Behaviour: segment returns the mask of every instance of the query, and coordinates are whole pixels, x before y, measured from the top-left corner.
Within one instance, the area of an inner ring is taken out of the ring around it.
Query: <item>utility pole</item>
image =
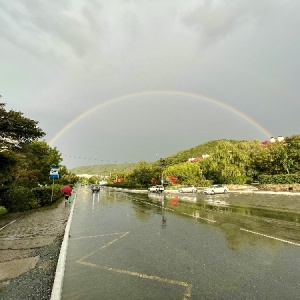
[[[161,173],[161,182],[162,186],[164,183],[163,172],[163,168],[165,165],[165,160],[162,158],[160,158]]]

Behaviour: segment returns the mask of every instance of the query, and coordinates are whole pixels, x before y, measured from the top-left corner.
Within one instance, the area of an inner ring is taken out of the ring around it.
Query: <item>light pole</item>
[[[163,185],[164,184],[163,171],[163,167],[165,164],[165,160],[162,158],[160,158],[160,162],[161,172],[161,184]],[[157,154],[155,155],[159,157],[161,155]]]
[[[161,172],[161,184],[163,185],[164,184],[163,171],[163,167],[165,164],[165,160],[162,158],[160,158]]]

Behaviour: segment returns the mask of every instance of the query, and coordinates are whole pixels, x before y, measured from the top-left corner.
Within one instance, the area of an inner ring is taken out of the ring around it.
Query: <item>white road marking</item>
[[[111,241],[105,245],[90,253],[80,258],[75,262],[81,264],[83,261],[84,260],[98,252],[105,248],[106,248],[120,239],[124,237],[130,233],[131,232],[124,232],[126,233],[122,232],[124,233],[118,233],[119,235],[122,234],[121,236]],[[109,235],[105,235],[103,236],[107,236]]]
[[[76,263],[89,267],[103,269],[109,271],[127,275],[138,277],[145,279],[154,280],[159,282],[181,286],[185,288],[184,294],[183,296],[183,300],[187,300],[191,297],[192,285],[186,282],[170,279],[159,277],[160,276],[149,275],[141,273],[125,270],[99,265],[85,261],[88,258],[101,250],[106,248],[116,242],[130,233],[131,232],[118,232],[120,233],[103,234],[95,236],[80,237],[72,239],[91,238],[106,236],[117,235],[121,235],[121,236],[104,245],[96,250],[78,259]]]
[[[297,243],[290,241],[282,239],[268,235],[253,231],[242,228],[240,228],[240,230],[251,233],[265,237],[280,241],[286,243],[293,245],[298,246],[300,247],[300,244],[298,243]]]
[[[90,267],[107,270],[108,271],[116,272],[117,273],[124,274],[141,278],[146,279],[152,280],[169,284],[179,285],[180,286],[185,287],[185,290],[183,300],[186,300],[191,297],[192,284],[190,284],[186,282],[174,280],[152,275],[148,275],[143,273],[141,273],[125,270],[98,265],[96,264],[83,261],[80,261],[79,264],[84,265]]]
[[[119,232],[117,233],[101,234],[100,235],[86,236],[75,237],[73,238],[72,236],[72,240],[84,239],[89,238],[94,238],[107,236],[118,235],[128,234],[130,232]]]
[[[50,300],[59,300],[61,299],[62,287],[64,275],[66,260],[67,252],[69,237],[70,229],[74,211],[74,209],[76,201],[77,194],[76,193],[73,201],[72,206],[65,230],[64,237],[62,243],[58,260],[55,275],[51,296]]]

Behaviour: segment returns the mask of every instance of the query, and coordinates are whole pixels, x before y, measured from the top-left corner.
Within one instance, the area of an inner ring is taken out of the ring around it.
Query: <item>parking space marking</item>
[[[240,230],[254,234],[269,238],[279,241],[293,245],[298,246],[300,247],[300,244],[298,243],[297,243],[290,241],[282,239],[268,235],[253,231],[242,228],[240,228]]]
[[[97,268],[117,273],[141,278],[160,282],[170,284],[177,285],[185,288],[184,294],[183,296],[183,300],[187,300],[191,297],[192,285],[186,282],[169,279],[157,276],[140,273],[127,270],[125,270],[104,266],[103,266],[85,261],[86,259],[100,251],[108,247],[116,242],[120,239],[128,235],[131,232],[122,232],[118,233],[104,234],[99,235],[73,238],[72,240],[75,240],[87,238],[93,238],[107,236],[120,235],[119,237],[111,241],[94,251],[80,258],[76,262],[78,264],[94,268]]]
[[[97,268],[109,271],[118,273],[132,276],[137,277],[144,279],[152,280],[164,283],[176,285],[184,287],[185,289],[183,300],[186,300],[191,297],[192,284],[190,284],[186,282],[174,280],[152,275],[125,270],[103,266],[87,262],[81,261],[80,264],[83,265],[95,268]]]
[[[104,249],[111,245],[120,239],[124,237],[130,233],[131,232],[123,232],[119,233],[113,233],[116,234],[122,235],[111,241],[94,251],[80,258],[75,262],[81,264],[85,259],[86,259],[91,256],[100,251],[103,249]],[[102,235],[99,236],[105,236],[114,235],[112,234],[106,234]]]

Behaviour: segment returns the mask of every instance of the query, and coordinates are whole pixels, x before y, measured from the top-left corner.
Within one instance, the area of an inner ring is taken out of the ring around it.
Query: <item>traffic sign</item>
[[[58,179],[59,177],[59,167],[57,166],[51,166],[50,173],[50,179]]]

